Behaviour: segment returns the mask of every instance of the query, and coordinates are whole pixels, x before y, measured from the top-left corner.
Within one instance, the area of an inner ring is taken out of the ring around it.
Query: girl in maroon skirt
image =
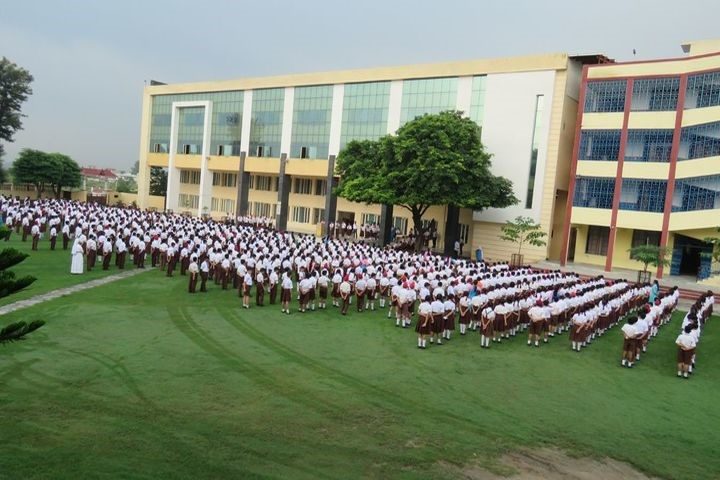
[[[459,318],[460,330],[460,334],[464,336],[470,323],[471,317],[471,308],[468,299],[468,295],[466,291],[458,302]]]

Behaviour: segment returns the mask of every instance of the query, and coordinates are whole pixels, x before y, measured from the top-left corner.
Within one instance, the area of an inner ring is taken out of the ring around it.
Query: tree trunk
[[[419,212],[413,211],[413,220],[414,228],[416,233],[415,244],[415,251],[420,252],[422,248],[423,244],[423,239],[424,239],[423,235],[422,226],[422,214]]]

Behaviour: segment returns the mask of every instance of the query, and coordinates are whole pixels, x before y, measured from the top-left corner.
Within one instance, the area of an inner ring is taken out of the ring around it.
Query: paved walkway
[[[4,315],[28,307],[78,292],[113,282],[122,279],[134,276],[141,273],[152,270],[152,268],[141,269],[133,268],[120,273],[64,288],[57,289],[52,291],[41,294],[0,307],[0,315]]]

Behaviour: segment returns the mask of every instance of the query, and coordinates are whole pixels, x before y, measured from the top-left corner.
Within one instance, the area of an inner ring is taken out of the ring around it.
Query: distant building
[[[614,267],[638,268],[640,264],[630,258],[629,249],[638,244],[654,244],[667,248],[671,259],[670,274],[697,275],[702,263],[711,261],[700,254],[712,248],[701,239],[717,235],[717,229],[720,224],[720,40],[688,43],[682,47],[687,57],[670,59],[584,66],[583,72],[567,209],[565,216],[561,262],[570,261],[600,265],[609,271]],[[664,269],[660,266],[656,276],[661,277]]]
[[[83,180],[83,189],[96,194],[101,190],[106,192],[114,189],[119,176],[113,170],[105,168],[84,167],[80,169]]]
[[[512,179],[518,206],[474,212],[468,209],[454,210],[440,204],[429,209],[423,220],[437,223],[441,242],[462,239],[469,253],[481,245],[488,260],[509,260],[514,245],[499,240],[501,224],[520,215],[533,217],[548,235],[548,247],[524,247],[526,261],[560,257],[582,64],[610,61],[601,55],[574,57],[563,53],[533,56],[281,76],[188,84],[147,86],[144,91],[138,181],[138,203],[142,209],[149,205],[150,166],[168,167],[167,208],[196,215],[252,215],[272,217],[279,229],[314,234],[321,222],[380,223],[382,215],[404,235],[412,228],[411,213],[396,205],[394,209],[349,202],[333,195],[335,157],[350,139],[374,139],[397,130],[401,125],[419,115],[455,109],[463,111],[482,128],[482,142],[493,156],[493,173]]]

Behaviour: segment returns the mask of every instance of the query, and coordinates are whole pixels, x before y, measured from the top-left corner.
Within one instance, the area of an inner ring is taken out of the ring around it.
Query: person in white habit
[[[71,254],[72,258],[71,265],[71,274],[82,274],[84,270],[84,255],[83,244],[85,240],[84,235],[81,235],[76,238],[72,247]]]

